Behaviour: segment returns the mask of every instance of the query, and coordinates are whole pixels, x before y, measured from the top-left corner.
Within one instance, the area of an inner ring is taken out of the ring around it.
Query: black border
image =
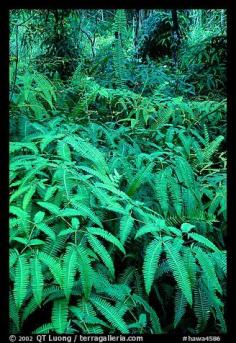
[[[183,9],[227,9],[228,25],[228,57],[227,80],[228,105],[227,126],[227,155],[228,161],[227,182],[228,194],[227,198],[228,204],[228,232],[226,242],[226,247],[228,254],[228,267],[227,288],[228,292],[226,306],[226,317],[228,332],[224,335],[218,335],[221,339],[220,342],[233,342],[233,338],[236,339],[236,325],[235,321],[236,301],[235,287],[233,282],[234,270],[233,262],[236,256],[236,248],[233,236],[236,230],[235,219],[236,206],[233,198],[236,194],[235,162],[233,139],[235,132],[233,125],[233,119],[236,115],[235,108],[235,100],[236,96],[233,89],[234,78],[233,73],[235,69],[236,56],[234,55],[233,44],[236,40],[233,34],[233,28],[235,19],[233,15],[233,0],[221,0],[207,1],[197,0],[193,1],[187,0],[174,0],[154,1],[146,0],[138,2],[133,0],[120,1],[122,0],[102,1],[80,0],[75,2],[55,0],[42,1],[36,0],[16,1],[7,1],[5,8],[1,10],[0,23],[1,27],[0,32],[0,59],[1,57],[0,66],[1,87],[0,100],[0,118],[1,122],[0,127],[0,137],[2,140],[0,147],[0,174],[1,178],[0,183],[0,202],[1,208],[0,212],[1,234],[0,245],[1,243],[0,275],[4,275],[0,282],[0,294],[1,306],[0,304],[1,321],[0,340],[3,342],[9,342],[8,324],[8,257],[8,224],[9,212],[8,201],[9,197],[8,188],[9,144],[8,94],[9,88],[8,72],[9,64],[9,10],[14,9],[43,9],[58,8],[65,9],[69,8],[73,9],[88,9],[97,8],[112,9],[123,8],[127,9],[136,8],[145,8],[168,9],[172,8]],[[167,334],[162,335],[144,335],[144,341],[151,339],[156,339],[160,342],[165,341],[178,342],[182,342],[182,336]],[[196,337],[207,337],[201,334]]]

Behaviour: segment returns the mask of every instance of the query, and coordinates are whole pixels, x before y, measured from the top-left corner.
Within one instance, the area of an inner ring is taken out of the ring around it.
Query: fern
[[[38,258],[48,267],[55,279],[59,285],[62,285],[62,270],[59,260],[51,256],[44,252],[40,251],[38,254]]]
[[[186,311],[187,301],[184,295],[181,290],[178,289],[176,292],[175,299],[175,311],[174,324],[173,324],[175,329],[176,328],[178,324],[184,315]]]
[[[209,255],[203,251],[200,247],[199,247],[194,248],[194,249],[196,256],[197,259],[201,267],[205,277],[209,282],[213,288],[217,290],[218,292],[222,293],[222,288],[219,282],[215,272],[214,265]]]
[[[216,252],[219,252],[220,251],[210,240],[203,236],[196,233],[189,233],[188,236],[192,238],[196,241],[202,244],[212,250]]]
[[[90,295],[92,287],[92,277],[91,279],[92,271],[91,262],[88,256],[88,254],[86,250],[83,247],[79,246],[77,248],[78,268],[80,272],[81,276],[81,281],[83,289],[84,294],[86,299],[88,299]]]
[[[128,327],[122,317],[120,316],[112,305],[103,299],[97,296],[94,296],[90,298],[92,303],[103,316],[116,328],[122,333],[129,333]]]
[[[77,257],[74,247],[70,246],[68,246],[64,255],[63,260],[63,265],[62,269],[63,277],[63,287],[67,300],[69,300],[73,286],[76,271]]]
[[[88,236],[88,241],[94,251],[101,259],[105,265],[106,265],[112,276],[114,276],[115,270],[114,266],[113,261],[110,255],[106,249],[97,238],[90,234]]]
[[[68,324],[67,319],[68,321],[68,301],[65,299],[54,300],[52,311],[52,321],[53,327],[58,334],[62,334],[66,333],[66,329]]]
[[[103,238],[109,242],[115,245],[121,252],[125,254],[125,251],[123,246],[117,238],[109,232],[108,232],[105,230],[100,228],[90,227],[86,229],[89,230],[87,231],[93,235],[97,235]]]
[[[38,255],[36,254],[31,263],[31,284],[34,297],[35,300],[38,305],[40,305],[42,301],[43,291],[44,281],[43,277],[42,268],[41,264],[38,258]]]
[[[120,239],[122,244],[124,245],[133,228],[134,222],[134,218],[129,214],[122,216],[120,223]]]
[[[54,325],[51,323],[46,323],[48,324],[44,324],[32,332],[34,334],[49,334],[51,330],[52,331],[54,329]]]
[[[156,313],[152,307],[143,299],[139,296],[135,294],[134,293],[132,297],[134,301],[142,305],[146,311],[150,314],[150,317],[152,325],[152,333],[158,334],[162,333],[162,329],[161,328],[159,319]]]
[[[162,241],[157,239],[154,239],[148,246],[146,250],[145,255],[143,267],[143,272],[145,287],[147,294],[149,294],[151,289],[154,278],[158,263],[162,250]]]
[[[14,290],[13,290],[15,302],[18,309],[21,307],[26,297],[27,293],[27,288],[29,284],[29,278],[30,272],[29,267],[29,263],[26,257],[26,255],[22,254],[24,255],[19,255],[16,264],[15,271]]]
[[[139,171],[132,181],[131,181],[129,186],[127,190],[127,194],[130,196],[133,196],[142,183],[144,182],[146,177],[150,174],[155,164],[151,163],[146,167],[145,167]]]
[[[191,286],[188,274],[182,258],[180,254],[176,248],[176,244],[174,243],[164,242],[164,247],[167,256],[168,262],[171,268],[175,279],[179,287],[182,291],[186,298],[189,304],[192,305],[192,293]]]
[[[165,228],[165,221],[160,219],[157,219],[157,222],[153,223],[150,223],[141,227],[137,232],[135,236],[135,240],[136,239],[142,236],[147,233],[152,233],[154,234],[158,232],[163,228]]]
[[[198,322],[198,326],[197,330],[200,331],[204,329],[206,325],[210,315],[210,308],[208,292],[201,281],[199,281],[194,290],[194,311]]]

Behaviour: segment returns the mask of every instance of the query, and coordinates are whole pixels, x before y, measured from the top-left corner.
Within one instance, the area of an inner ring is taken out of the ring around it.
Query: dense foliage
[[[216,334],[226,332],[224,305],[226,294],[226,250],[225,246],[226,226],[226,91],[225,87],[226,39],[226,23],[224,10],[195,10],[177,11],[180,39],[176,44],[170,11],[148,10],[66,10],[13,10],[11,14],[10,69],[10,306],[11,333],[162,333],[179,332]],[[155,43],[150,37],[156,35],[157,46],[164,50],[155,55]],[[147,50],[147,42],[153,45]],[[140,59],[140,51],[146,56]]]

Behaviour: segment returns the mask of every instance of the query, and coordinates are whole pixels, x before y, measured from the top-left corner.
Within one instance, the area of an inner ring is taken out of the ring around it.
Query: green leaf
[[[136,239],[142,236],[147,233],[151,233],[155,234],[156,232],[160,231],[161,228],[165,228],[165,221],[160,219],[161,220],[157,220],[157,223],[149,223],[141,227],[137,232],[135,236],[135,240]]]
[[[29,268],[29,264],[25,255],[19,255],[16,264],[15,272],[14,289],[13,291],[14,295],[15,301],[17,308],[21,307],[24,301],[27,294],[27,288],[29,284],[29,274],[30,276]]]
[[[75,277],[77,265],[77,256],[75,248],[71,246],[67,246],[66,252],[63,258],[63,270],[62,268],[63,276],[63,287],[66,298],[69,300],[74,282],[75,281]]]
[[[115,270],[114,266],[113,261],[110,255],[106,249],[97,238],[90,234],[88,236],[89,245],[90,244],[92,248],[99,257],[107,267],[109,270],[112,276],[114,276]]]
[[[166,253],[167,255],[168,262],[172,270],[174,276],[179,287],[182,291],[186,298],[189,304],[192,305],[192,293],[191,284],[189,278],[189,276],[182,258],[175,245],[176,244],[172,244],[169,242],[165,242],[164,244]]]
[[[133,227],[134,223],[134,219],[130,214],[126,214],[121,218],[120,225],[120,234],[119,232],[121,243],[124,245]]]
[[[45,214],[45,212],[39,211],[35,214],[34,219],[35,224],[38,224],[43,221]]]
[[[151,289],[158,263],[162,250],[162,241],[157,239],[154,239],[148,246],[145,253],[143,268],[144,281],[145,287],[147,294],[149,294]]]
[[[58,299],[53,302],[52,315],[52,323],[57,334],[65,334],[68,323],[67,324],[68,316],[68,301],[65,299]]]
[[[92,235],[97,235],[103,238],[109,242],[113,244],[125,254],[125,250],[123,246],[117,238],[109,232],[103,229],[94,227],[88,227],[87,229],[89,233],[94,234]]]
[[[199,234],[195,233],[191,233],[190,235],[189,233],[189,237],[193,238],[196,241],[203,244],[204,245],[212,250],[216,252],[220,252],[220,251],[210,240],[203,236]]]
[[[34,297],[35,300],[38,305],[40,305],[42,301],[42,295],[44,283],[43,278],[42,268],[41,263],[39,259],[37,253],[33,258],[30,265],[31,269],[31,285]]]
[[[58,216],[60,216],[61,212],[60,208],[56,205],[48,202],[43,202],[39,201],[38,203],[37,201],[37,204],[46,209],[52,213]]]
[[[102,315],[116,328],[122,333],[129,333],[128,327],[123,319],[118,313],[114,307],[108,302],[101,298],[97,296],[92,296],[91,299],[92,304],[93,304]]]

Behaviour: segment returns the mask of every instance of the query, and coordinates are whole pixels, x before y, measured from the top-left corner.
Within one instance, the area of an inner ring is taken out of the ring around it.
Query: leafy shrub
[[[225,252],[217,239],[215,221],[225,208],[225,203],[202,203],[202,188],[205,181],[196,178],[191,159],[187,162],[189,154],[182,151],[182,158],[173,152],[164,151],[154,143],[147,145],[145,134],[140,142],[140,135],[122,127],[117,130],[111,127],[92,123],[86,128],[78,124],[65,124],[62,118],[43,123],[28,123],[29,131],[21,141],[11,143],[10,198],[10,244],[11,248],[10,261],[12,287],[10,299],[12,326],[13,332],[20,332],[29,315],[50,303],[51,314],[40,328],[34,328],[36,333],[54,332],[59,333],[71,333],[81,330],[85,333],[120,332],[161,333],[168,324],[161,321],[162,311],[168,311],[171,306],[174,310],[174,316],[169,323],[174,327],[184,325],[184,317],[188,308],[197,318],[196,332],[202,332],[210,317],[220,326],[220,331],[225,330],[222,297],[224,290],[223,286],[226,270]],[[147,303],[150,292],[155,298],[156,310]],[[209,196],[217,198],[218,189],[213,187]],[[205,152],[209,158],[210,145],[206,145]],[[170,129],[163,129],[167,136]],[[218,205],[224,206],[217,212]],[[208,227],[202,226],[203,221]]]

